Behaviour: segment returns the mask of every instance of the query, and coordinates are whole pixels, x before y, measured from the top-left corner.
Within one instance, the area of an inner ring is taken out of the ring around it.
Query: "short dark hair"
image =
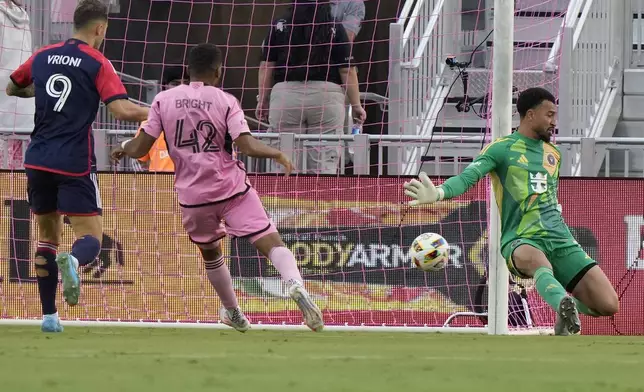
[[[98,21],[108,21],[109,7],[100,0],[82,0],[77,6],[74,12],[73,18],[74,28],[77,30],[81,29],[93,22]]]
[[[208,43],[204,43],[196,46],[189,52],[188,64],[190,75],[203,75],[218,68],[222,62],[222,54],[220,49],[216,45]]]
[[[519,114],[521,118],[525,117],[525,116],[530,109],[533,109],[540,105],[544,101],[549,101],[556,105],[556,100],[553,94],[547,90],[538,86],[533,88],[529,88],[521,92],[518,97],[516,106]]]
[[[181,66],[169,66],[164,69],[162,80],[162,85],[166,85],[173,81],[186,79],[187,73],[185,67]]]

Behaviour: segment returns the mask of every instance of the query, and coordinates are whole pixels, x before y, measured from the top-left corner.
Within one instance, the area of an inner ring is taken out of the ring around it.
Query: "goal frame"
[[[493,55],[492,116],[491,137],[492,141],[500,137],[509,135],[512,127],[512,100],[514,21],[514,0],[494,0],[494,38]],[[509,289],[509,272],[501,254],[500,242],[501,227],[499,209],[496,203],[494,188],[490,185],[489,192],[489,228],[488,233],[489,247],[488,310],[488,334],[495,335],[509,335],[508,319],[509,303],[508,293]]]
[[[489,228],[488,232],[489,248],[488,313],[458,312],[451,315],[442,326],[412,326],[398,325],[394,326],[340,325],[329,325],[324,328],[331,331],[407,332],[426,333],[430,332],[449,333],[505,335],[537,335],[552,334],[551,329],[536,327],[510,330],[508,324],[508,312],[509,272],[500,251],[500,216],[495,200],[494,189],[490,185],[489,194]],[[494,27],[492,104],[494,108],[492,112],[491,135],[492,140],[509,134],[512,126],[512,91],[514,20],[514,0],[494,0]],[[119,319],[102,320],[74,319],[63,319],[62,325],[68,327],[124,327],[149,328],[227,329],[231,328],[219,322],[198,321],[200,320],[169,322],[162,320],[131,320],[123,321]],[[476,326],[452,327],[450,322],[459,317],[487,316],[488,326]],[[300,331],[309,330],[304,325],[256,323],[252,328],[256,330],[281,330]],[[0,325],[37,326],[41,324],[41,319],[0,318]]]
[[[230,327],[220,322],[188,321],[179,321],[175,322],[144,320],[134,321],[122,321],[117,319],[109,321],[101,320],[87,320],[65,319],[60,322],[65,327],[86,327],[121,328],[149,328],[172,329],[199,329],[230,330]],[[461,326],[457,327],[443,326],[434,327],[428,326],[396,326],[336,325],[326,325],[323,331],[344,332],[373,332],[420,333],[445,333],[468,334],[487,334],[489,330],[487,326],[478,327]],[[251,330],[270,331],[297,331],[302,332],[311,331],[305,325],[285,324],[267,324],[261,323],[252,324]],[[0,325],[11,326],[24,326],[37,327],[41,325],[42,319],[6,319],[0,319]],[[552,335],[552,328],[523,328],[510,331],[509,335]],[[464,312],[459,315],[468,315]]]

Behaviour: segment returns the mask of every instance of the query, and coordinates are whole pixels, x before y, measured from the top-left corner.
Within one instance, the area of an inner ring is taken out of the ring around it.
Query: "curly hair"
[[[556,105],[556,100],[553,94],[547,90],[543,88],[539,87],[533,87],[525,90],[520,93],[516,104],[517,110],[521,118],[525,117],[527,113],[530,109],[534,109],[538,106],[544,101],[549,101]]]

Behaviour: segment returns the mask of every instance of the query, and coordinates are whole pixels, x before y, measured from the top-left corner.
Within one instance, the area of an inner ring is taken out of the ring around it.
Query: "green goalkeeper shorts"
[[[538,249],[543,252],[553,267],[553,273],[558,282],[570,293],[587,272],[590,269],[597,264],[578,244],[574,239],[571,239],[573,246],[569,241],[563,248],[561,242],[555,242],[546,240],[528,239],[516,239],[502,249],[502,254],[506,261],[509,271],[514,275],[520,278],[532,278],[519,272],[515,266],[512,257],[514,250],[522,245],[529,245]]]

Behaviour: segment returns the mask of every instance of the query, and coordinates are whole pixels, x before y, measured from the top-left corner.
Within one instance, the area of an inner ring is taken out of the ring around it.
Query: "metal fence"
[[[547,69],[558,72],[559,127],[560,133],[564,136],[593,138],[612,135],[620,115],[611,110],[616,104],[621,114],[621,78],[626,57],[624,41],[629,30],[623,22],[630,17],[624,2],[611,0],[571,0],[569,4],[561,31],[553,47]],[[573,173],[579,176],[583,167],[579,150],[575,150],[573,161]],[[601,153],[596,162],[604,162],[604,157]],[[594,170],[600,171],[599,164],[593,164]],[[559,51],[560,57],[553,57]]]
[[[459,137],[435,135],[431,137],[425,137],[409,135],[312,135],[287,133],[253,132],[254,136],[266,142],[271,142],[287,154],[294,152],[299,141],[318,145],[325,142],[335,145],[340,145],[341,155],[338,174],[345,174],[345,164],[350,158],[353,163],[353,174],[369,175],[375,167],[377,175],[384,175],[389,172],[388,167],[391,163],[384,159],[391,149],[403,147],[420,150],[421,154],[436,157],[434,162],[418,162],[417,166],[431,175],[450,176],[460,173],[480,151],[483,140],[480,136]],[[559,137],[556,142],[562,152],[561,176],[608,177],[644,177],[644,138],[583,138]],[[109,148],[134,135],[135,130],[95,129],[96,152],[99,170],[130,171],[135,169],[126,161],[116,165],[109,161]],[[270,171],[266,161],[243,156],[239,156],[250,172],[265,172]],[[22,134],[9,130],[0,130],[0,136],[14,140],[28,140],[28,130],[23,130]],[[603,158],[605,153],[606,158],[599,173],[594,169],[597,160]],[[581,172],[574,173],[576,159],[581,159]],[[373,150],[375,150],[376,162],[371,159]]]
[[[618,101],[625,58],[625,37],[630,34],[630,27],[623,23],[633,18],[630,13],[631,0],[617,1],[613,0],[570,0],[559,32],[543,71],[532,70],[542,76],[542,80],[558,93],[560,132],[563,137],[599,137],[612,132],[617,120],[608,110]],[[438,112],[442,110],[451,84],[444,62],[449,53],[461,53],[466,45],[454,38],[464,35],[459,22],[454,17],[459,11],[460,1],[430,1],[410,0],[405,2],[399,20],[390,26],[390,99],[389,134],[430,136],[437,124]],[[390,164],[404,159],[410,163],[401,167],[401,174],[410,174],[418,170],[419,150],[402,148],[391,156]],[[574,170],[578,173],[581,169],[580,152],[575,150]],[[532,73],[523,70],[514,76],[533,77]],[[643,0],[632,0],[644,12]],[[475,127],[486,127],[486,121],[482,118]],[[531,82],[526,85],[521,84],[520,88],[528,87]]]
[[[432,0],[405,1],[398,21],[390,25],[389,110],[389,134],[430,136],[432,132],[441,106],[448,93],[448,83],[443,77],[446,67],[444,54],[458,53],[463,43],[457,41],[461,33],[460,1]],[[409,174],[418,168],[413,164],[420,159],[415,149],[400,148],[392,149],[389,160],[393,162],[407,161],[411,163],[401,166],[401,173]]]
[[[409,135],[304,135],[289,133],[254,133],[254,136],[266,142],[275,141],[278,147],[287,154],[294,152],[298,141],[302,141],[318,145],[322,142],[341,144],[342,150],[338,174],[345,174],[345,164],[349,158],[353,161],[353,174],[369,175],[375,166],[377,175],[384,175],[389,172],[388,167],[391,163],[384,158],[391,149],[403,147],[418,150],[421,156],[427,155],[436,158],[433,162],[417,162],[418,171],[410,174],[415,175],[421,169],[431,175],[442,176],[451,176],[459,173],[479,154],[483,140],[480,136],[458,137],[443,136],[425,137]],[[562,153],[561,167],[560,176],[607,177],[644,177],[644,138],[583,138],[559,137],[556,142]],[[269,165],[263,160],[240,156],[250,172],[268,172]],[[132,134],[120,131],[107,131],[108,143],[116,143]],[[594,169],[597,159],[603,158],[605,153],[605,160],[599,173]],[[575,173],[575,161],[581,159],[581,172]],[[374,148],[377,152],[375,163],[371,159]],[[113,170],[127,169],[124,167],[109,166]],[[348,150],[352,152],[351,156],[346,155]]]
[[[571,136],[581,137],[585,136],[601,93],[604,89],[604,84],[612,64],[611,53],[609,46],[612,34],[617,34],[616,27],[611,25],[611,8],[616,2],[612,0],[587,0],[583,1],[572,1],[565,19],[561,40],[561,54],[559,70],[560,87],[559,94],[561,128],[567,130]]]
[[[630,3],[631,7],[631,17],[630,23],[626,22],[626,27],[632,29],[632,41],[628,41],[630,56],[630,66],[635,67],[644,67],[644,0],[626,0],[626,4]]]

